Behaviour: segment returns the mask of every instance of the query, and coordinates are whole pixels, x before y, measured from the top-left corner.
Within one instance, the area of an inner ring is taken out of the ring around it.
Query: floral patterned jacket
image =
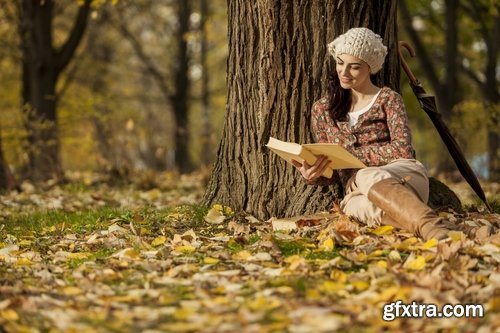
[[[324,97],[314,103],[312,110],[311,129],[314,141],[318,143],[335,143],[341,145],[368,166],[377,166],[384,165],[393,160],[401,158],[414,159],[415,153],[411,143],[411,135],[403,99],[397,92],[388,87],[383,87],[370,109],[361,115],[354,127],[349,127],[348,121],[340,121],[334,122],[327,111],[328,99]],[[337,171],[331,179],[321,177],[315,181],[306,183],[316,185],[329,185],[335,181],[335,177],[339,177],[345,188],[348,179],[355,174],[357,170],[349,169]]]

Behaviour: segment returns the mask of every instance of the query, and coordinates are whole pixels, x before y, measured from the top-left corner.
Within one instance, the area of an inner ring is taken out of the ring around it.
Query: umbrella
[[[490,212],[492,212],[492,208],[488,203],[484,192],[475,174],[471,168],[457,142],[451,133],[449,129],[443,120],[441,115],[437,109],[434,96],[426,92],[417,78],[412,73],[402,54],[401,48],[405,47],[413,58],[415,56],[415,52],[409,44],[403,41],[399,42],[400,48],[399,55],[401,62],[401,64],[410,81],[410,85],[421,106],[430,118],[446,146],[457,167],[461,174],[477,195],[484,203]]]

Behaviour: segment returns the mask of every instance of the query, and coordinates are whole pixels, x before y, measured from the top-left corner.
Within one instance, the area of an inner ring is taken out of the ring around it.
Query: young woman
[[[328,185],[335,181],[335,177],[339,177],[344,186],[345,196],[341,203],[343,212],[370,226],[384,224],[408,230],[425,239],[442,239],[447,237],[450,229],[456,229],[449,222],[440,217],[426,204],[429,196],[429,186],[427,173],[425,167],[415,159],[415,153],[411,143],[411,136],[404,104],[401,95],[387,87],[379,87],[373,84],[370,76],[376,73],[382,68],[387,52],[380,36],[366,28],[352,28],[328,45],[328,50],[336,62],[336,71],[330,78],[328,95],[315,102],[312,109],[311,129],[314,140],[320,143],[335,143],[341,145],[365,163],[369,167],[358,170],[340,170],[331,180],[321,176],[329,161],[323,156],[319,158],[314,165],[294,163],[307,183],[313,185]],[[487,227],[465,230],[470,237],[485,237],[492,233]]]

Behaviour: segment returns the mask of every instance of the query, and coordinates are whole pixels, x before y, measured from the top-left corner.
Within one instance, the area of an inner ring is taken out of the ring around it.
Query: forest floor
[[[467,239],[460,232],[451,232],[448,240],[426,242],[390,227],[367,228],[334,211],[311,216],[263,221],[218,205],[206,208],[197,205],[203,193],[203,175],[180,176],[172,174],[145,175],[131,183],[110,186],[97,175],[75,174],[68,184],[43,189],[24,183],[21,191],[0,195],[0,332],[144,332],[375,332],[379,331],[434,332],[492,332],[500,330],[500,246],[492,244],[481,244]],[[464,213],[440,212],[458,223],[500,225],[500,215],[486,213],[470,203]],[[446,304],[463,306],[454,308],[456,317],[437,317]],[[452,187],[460,195],[465,186]],[[467,319],[463,310],[474,310]],[[466,305],[479,305],[475,308],[463,309]]]

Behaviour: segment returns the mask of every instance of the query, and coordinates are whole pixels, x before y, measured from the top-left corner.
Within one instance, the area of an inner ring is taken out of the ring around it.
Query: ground
[[[224,206],[198,207],[203,190],[201,174],[180,177],[174,174],[144,175],[130,183],[107,185],[105,179],[89,174],[74,174],[68,184],[39,187],[24,183],[21,191],[3,194],[0,198],[0,332],[353,332],[402,331],[491,332],[500,330],[500,248],[494,244],[483,244],[467,239],[460,232],[452,232],[448,240],[426,242],[407,233],[387,227],[367,228],[334,210],[310,216],[262,221]],[[471,204],[463,214],[440,212],[457,223],[500,225],[500,215],[483,212]],[[445,304],[479,305],[484,312],[480,317],[479,307],[472,318],[434,318]],[[438,306],[423,308],[424,303]],[[419,314],[423,318],[408,318]]]

